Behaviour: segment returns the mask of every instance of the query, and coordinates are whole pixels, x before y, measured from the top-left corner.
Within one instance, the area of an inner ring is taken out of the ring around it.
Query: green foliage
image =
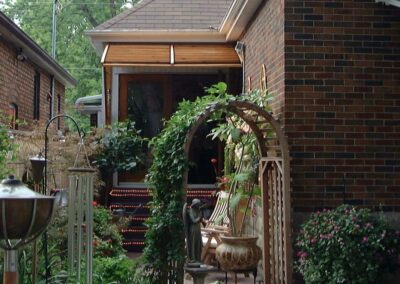
[[[397,265],[400,251],[400,233],[393,230],[383,218],[372,214],[368,209],[357,209],[351,206],[343,205],[333,210],[326,210],[312,214],[309,220],[303,225],[300,234],[297,239],[297,246],[300,250],[298,254],[297,269],[303,276],[306,284],[319,283],[335,284],[340,283],[352,283],[357,284],[374,283],[378,278],[382,279],[382,273],[393,268]]]
[[[88,37],[84,35],[84,31],[88,30],[113,17],[128,7],[127,3],[134,4],[138,0],[115,0],[111,1],[99,0],[81,1],[83,0],[58,0],[57,11],[57,32],[56,55],[57,61],[71,73],[78,81],[78,85],[74,88],[68,89],[66,93],[66,101],[71,105],[80,97],[94,95],[98,95],[101,91],[101,72],[100,59],[91,45]],[[52,6],[53,1],[33,0],[35,1],[17,0],[5,0],[2,6],[2,11],[12,19],[16,21],[23,30],[45,50],[50,54],[51,50]],[[70,114],[72,110],[71,107],[66,109]]]
[[[227,215],[230,224],[231,234],[235,236],[242,234],[242,228],[236,228],[236,218],[238,207],[242,200],[246,200],[252,198],[259,192],[257,184],[259,154],[257,144],[257,139],[252,131],[247,131],[248,127],[246,122],[235,114],[228,113],[225,117],[224,123],[220,123],[213,129],[209,135],[214,139],[218,138],[225,143],[224,154],[224,177],[217,177],[217,180],[225,182],[219,184],[220,188],[224,189],[229,188],[228,206]],[[264,91],[260,90],[255,90],[246,95],[245,99],[253,103],[266,110],[270,109],[268,104],[272,97]],[[247,202],[246,208],[242,208],[245,218],[250,205],[255,203]],[[221,221],[226,216],[220,216]]]
[[[130,259],[123,255],[116,257],[99,257],[94,259],[93,284],[103,284],[105,283],[110,284],[133,284],[134,266],[134,261]]]
[[[177,111],[166,124],[160,135],[152,140],[151,144],[154,148],[154,155],[153,162],[148,175],[147,180],[152,190],[153,200],[151,204],[151,216],[147,222],[148,230],[146,234],[144,256],[145,266],[142,272],[142,279],[146,279],[151,283],[167,283],[168,274],[171,269],[168,265],[173,262],[183,265],[184,259],[184,248],[182,213],[183,201],[183,176],[188,167],[188,162],[185,158],[184,151],[184,144],[187,133],[191,127],[208,108],[216,109],[209,121],[219,121],[227,111],[226,107],[230,101],[239,100],[250,100],[252,96],[235,97],[226,93],[226,83],[219,83],[208,90],[209,95],[197,99],[193,102],[185,101],[181,102]],[[180,277],[178,272],[174,277]]]
[[[115,223],[109,209],[99,206],[95,206],[94,214],[93,218],[94,224],[94,239],[93,243],[94,249],[94,257],[119,257],[120,255],[126,253],[122,246],[122,236],[120,233],[120,228],[122,227],[124,220],[120,220],[119,223]]]
[[[145,159],[145,140],[140,136],[140,132],[135,127],[135,123],[129,120],[124,122],[118,122],[112,125],[110,129],[102,137],[98,139],[96,144],[97,146],[92,156],[93,163],[103,172],[112,173],[116,171],[130,171],[139,168],[144,165]]]
[[[122,237],[120,234],[120,227],[125,220],[122,220],[118,223],[113,221],[111,212],[106,208],[99,206],[94,206],[94,284],[111,283],[130,284],[134,274],[132,261],[126,258],[125,251],[122,246]],[[67,210],[65,206],[57,209],[51,223],[48,228],[48,245],[49,265],[52,275],[50,283],[70,283],[75,284],[74,277],[68,276],[67,251],[68,242],[67,221]],[[20,283],[28,284],[32,284],[32,275],[33,245],[31,244],[19,251],[19,269]],[[37,264],[38,272],[37,283],[45,283],[45,262],[44,255],[43,238],[37,238]],[[0,255],[0,266],[3,262],[3,255]],[[0,270],[0,278],[2,275],[3,270]]]
[[[0,181],[4,178],[9,174],[9,167],[7,167],[7,162],[9,162],[14,159],[13,155],[16,149],[17,149],[17,145],[14,143],[10,136],[9,131],[10,130],[9,125],[9,118],[1,113],[0,114]]]

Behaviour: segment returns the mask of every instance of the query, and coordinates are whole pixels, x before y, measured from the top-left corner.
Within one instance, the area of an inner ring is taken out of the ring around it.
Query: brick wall
[[[248,78],[251,78],[251,88],[260,88],[260,80],[262,76],[262,64],[266,65],[267,85],[269,91],[274,94],[274,101],[272,104],[274,115],[278,118],[283,119],[284,103],[284,19],[283,0],[270,0],[263,3],[254,17],[254,21],[249,25],[241,41],[245,43],[245,74],[246,90],[248,87]]]
[[[385,211],[400,211],[400,31],[400,8],[378,4],[373,0],[355,1],[308,1],[290,0],[285,2],[285,127],[291,147],[294,207],[295,211],[305,211],[314,210],[318,207],[333,206],[343,202],[343,191],[345,187],[345,198],[348,202],[378,209],[380,203]]]
[[[50,91],[50,75],[45,72],[28,59],[24,61],[18,61],[16,58],[16,48],[9,44],[3,41],[0,41],[0,110],[4,112],[9,109],[9,104],[14,103],[18,105],[18,118],[27,122],[27,126],[19,127],[22,129],[30,128],[33,120],[33,108],[34,82],[35,70],[39,71],[40,75],[40,122],[43,123],[49,118],[50,103],[48,99],[48,95]],[[56,87],[56,94],[61,94],[62,101],[64,98],[65,89],[63,85],[57,82]],[[62,111],[64,108],[64,103],[62,103]]]

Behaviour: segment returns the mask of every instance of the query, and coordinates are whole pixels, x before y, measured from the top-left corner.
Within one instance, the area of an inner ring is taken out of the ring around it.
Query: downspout
[[[242,93],[245,93],[245,45],[243,42],[239,41],[236,43],[235,50],[240,60],[242,67]]]

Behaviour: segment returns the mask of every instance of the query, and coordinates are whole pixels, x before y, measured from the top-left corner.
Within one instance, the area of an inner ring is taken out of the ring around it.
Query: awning
[[[144,44],[122,43],[114,43],[108,45],[105,49],[101,61],[104,66],[152,66],[169,67],[173,66],[182,67],[194,67],[192,66],[207,67],[219,66],[228,67],[241,67],[240,60],[233,46],[224,44]]]

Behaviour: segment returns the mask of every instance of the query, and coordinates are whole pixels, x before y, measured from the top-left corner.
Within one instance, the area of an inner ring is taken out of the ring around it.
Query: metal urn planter
[[[54,205],[54,197],[42,195],[33,191],[28,188],[20,181],[15,179],[14,176],[10,176],[0,183],[0,247],[6,250],[5,256],[4,277],[4,283],[11,284],[18,283],[18,270],[17,266],[18,260],[18,253],[16,250],[32,241],[37,237],[45,230],[51,219]]]
[[[222,243],[218,245],[216,249],[216,258],[220,265],[223,270],[228,271],[242,271],[253,270],[257,268],[258,261],[261,259],[262,253],[261,248],[256,245],[258,237],[250,236],[239,237],[225,236],[220,236]]]

